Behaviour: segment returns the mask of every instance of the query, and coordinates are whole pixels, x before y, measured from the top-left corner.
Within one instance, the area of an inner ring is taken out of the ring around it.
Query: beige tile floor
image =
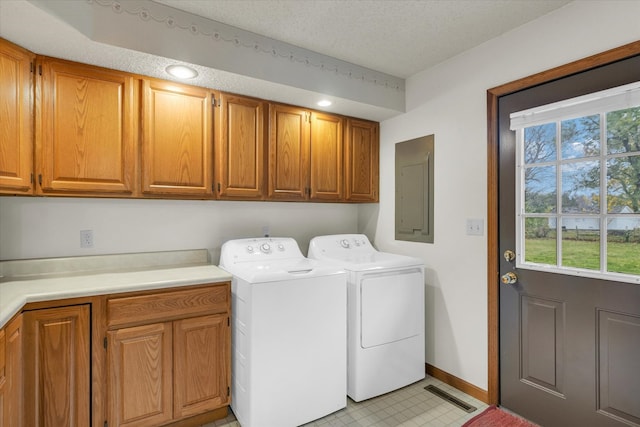
[[[305,427],[430,427],[459,427],[466,421],[486,409],[488,405],[456,389],[451,387],[432,377],[428,376],[423,380],[393,392],[361,402],[355,402],[348,398],[346,408],[322,418],[306,424]],[[428,384],[433,384],[468,404],[477,408],[474,412],[468,413],[449,402],[424,389]],[[226,418],[207,424],[202,427],[241,427],[231,410]]]

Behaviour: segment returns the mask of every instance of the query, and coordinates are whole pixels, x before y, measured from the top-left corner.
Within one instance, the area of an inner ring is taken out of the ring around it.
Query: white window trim
[[[516,131],[516,268],[629,283],[640,284],[640,275],[626,274],[606,271],[607,249],[607,218],[616,216],[601,208],[600,214],[578,215],[583,216],[598,217],[600,222],[600,270],[593,270],[561,266],[562,246],[561,229],[562,219],[576,215],[562,213],[560,202],[562,198],[561,183],[562,178],[561,159],[557,158],[553,163],[556,167],[556,184],[558,205],[555,214],[525,214],[524,193],[524,176],[525,172],[524,153],[524,128],[557,122],[556,135],[556,154],[560,157],[561,149],[561,121],[598,114],[603,118],[607,112],[620,110],[640,106],[640,81],[634,83],[513,113],[510,115],[511,121],[510,129]],[[525,229],[524,225],[525,219],[532,217],[556,218],[556,242],[557,264],[553,265],[525,262]],[[606,196],[606,171],[603,166],[608,158],[629,155],[629,153],[606,156],[606,122],[601,120],[601,154],[592,158],[601,163],[601,176],[600,193]],[[535,164],[540,167],[545,164]]]
[[[640,105],[640,82],[633,83],[553,103],[513,113],[510,116],[511,122],[510,127],[512,131],[547,123],[566,120],[605,112],[621,110]]]

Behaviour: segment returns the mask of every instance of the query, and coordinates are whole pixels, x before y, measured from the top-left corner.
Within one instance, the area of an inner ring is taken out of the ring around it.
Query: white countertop
[[[230,281],[233,276],[215,265],[207,264],[194,266],[177,266],[173,268],[157,268],[138,271],[117,271],[92,274],[88,273],[56,277],[40,277],[14,280],[9,279],[0,283],[0,328],[28,303],[135,291],[159,289],[200,284]]]

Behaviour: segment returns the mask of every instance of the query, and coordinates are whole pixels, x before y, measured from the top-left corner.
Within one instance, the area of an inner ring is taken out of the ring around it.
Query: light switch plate
[[[467,235],[471,235],[482,236],[484,233],[484,224],[483,219],[467,219],[466,224],[466,233]]]

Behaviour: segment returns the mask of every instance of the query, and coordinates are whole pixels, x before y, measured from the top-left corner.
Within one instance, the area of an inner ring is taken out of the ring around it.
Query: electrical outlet
[[[467,219],[466,226],[466,233],[467,235],[471,235],[482,236],[484,232],[484,227],[483,220],[481,219]]]
[[[94,246],[93,231],[94,230],[81,230],[80,233],[80,247],[83,248],[91,248]]]

